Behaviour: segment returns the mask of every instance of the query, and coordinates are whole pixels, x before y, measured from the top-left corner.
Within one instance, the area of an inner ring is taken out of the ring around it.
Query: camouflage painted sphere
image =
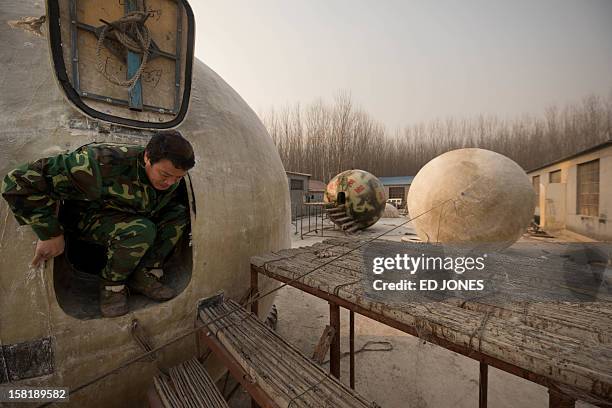
[[[335,176],[327,185],[324,198],[324,202],[338,205],[345,204],[347,215],[351,217],[360,228],[366,228],[376,223],[381,217],[385,209],[386,197],[384,187],[381,181],[369,172],[355,169],[345,171]]]

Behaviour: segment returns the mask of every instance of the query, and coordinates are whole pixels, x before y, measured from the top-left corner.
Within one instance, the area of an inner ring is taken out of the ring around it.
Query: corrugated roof
[[[562,158],[537,167],[526,171],[526,173],[531,173],[553,165],[561,162],[575,158],[581,155],[593,152],[606,147],[612,144],[612,139],[609,140],[573,154]]]
[[[324,192],[326,189],[326,185],[324,182],[317,180],[309,180],[309,185],[308,190],[312,192]]]
[[[394,177],[378,177],[381,182],[385,185],[407,185],[411,184],[414,178],[414,176],[398,176]]]
[[[289,175],[305,176],[310,177],[311,175],[311,174],[296,172],[290,171],[286,171],[286,174]]]

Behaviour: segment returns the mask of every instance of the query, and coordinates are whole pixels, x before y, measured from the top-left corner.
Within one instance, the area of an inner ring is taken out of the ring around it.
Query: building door
[[[540,222],[540,205],[539,207],[540,201],[540,176],[538,175],[532,177],[532,183],[535,193],[535,221],[539,226]]]

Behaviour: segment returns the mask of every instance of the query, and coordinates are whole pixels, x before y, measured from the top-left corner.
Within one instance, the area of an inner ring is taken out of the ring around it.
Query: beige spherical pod
[[[104,319],[96,311],[97,299],[87,296],[87,280],[73,270],[62,255],[36,271],[29,266],[37,239],[29,227],[18,225],[5,201],[0,202],[0,384],[75,387],[143,352],[131,333],[132,322],[136,318],[154,348],[194,328],[198,301],[222,291],[228,296],[238,300],[246,294],[249,284],[250,256],[289,247],[290,206],[285,174],[274,144],[256,115],[233,89],[203,63],[195,60],[189,111],[177,129],[193,144],[197,160],[182,189],[191,213],[191,239],[185,236],[168,266],[177,278],[171,282],[180,293],[170,301],[158,303],[134,296],[130,304],[131,312],[119,318]],[[70,106],[58,88],[50,65],[47,40],[18,25],[11,27],[5,21],[46,14],[42,2],[9,0],[0,10],[0,36],[3,40],[0,56],[0,69],[3,74],[0,91],[0,173],[2,177],[17,165],[93,142],[109,141],[145,144],[151,135],[150,131],[112,125],[88,118]],[[159,367],[175,365],[196,353],[196,336],[190,336],[158,352],[156,361],[142,360],[71,396],[70,406],[143,406],[146,392]],[[264,314],[273,300],[269,296],[260,308]],[[264,290],[272,288],[274,284],[265,280],[260,283]]]
[[[512,160],[500,154],[487,150],[475,148],[467,148],[447,152],[431,160],[418,172],[409,190],[408,201],[409,212],[419,237],[426,242],[452,243],[492,249],[503,249],[513,244],[525,230],[534,215],[534,191],[524,170]]]

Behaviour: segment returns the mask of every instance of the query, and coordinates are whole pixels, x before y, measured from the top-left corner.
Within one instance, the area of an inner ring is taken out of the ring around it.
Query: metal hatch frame
[[[180,55],[182,51],[180,37],[177,35],[177,54],[170,54],[154,48],[151,54],[151,58],[160,57],[175,59],[175,85],[174,106],[172,110],[155,106],[143,105],[143,110],[164,113],[172,113],[176,115],[172,120],[165,122],[151,122],[126,118],[101,112],[87,105],[81,98],[87,98],[121,106],[130,107],[129,101],[96,94],[80,89],[78,69],[78,50],[76,46],[71,47],[71,54],[73,81],[70,81],[64,60],[60,22],[59,0],[47,0],[47,8],[50,50],[56,78],[65,95],[71,103],[84,113],[92,118],[127,126],[149,129],[166,129],[176,127],[182,122],[186,115],[190,98],[194,55],[195,22],[193,12],[187,0],[176,0],[179,11],[184,10],[187,17],[187,44],[185,66],[185,75],[182,100],[180,96],[180,88],[181,66]],[[69,0],[71,28],[70,32],[72,44],[76,44],[77,30],[80,29],[95,33],[97,28],[80,22],[76,20],[76,0]],[[177,12],[177,34],[183,31],[181,13]]]

